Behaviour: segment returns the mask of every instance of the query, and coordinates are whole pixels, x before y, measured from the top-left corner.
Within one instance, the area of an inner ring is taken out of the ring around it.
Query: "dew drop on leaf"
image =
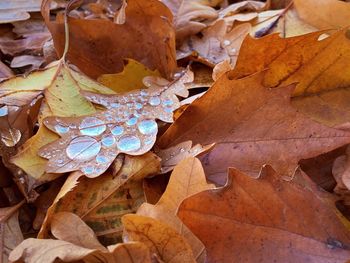
[[[85,166],[82,170],[83,173],[87,175],[94,173],[94,171],[95,171],[93,166]]]
[[[111,131],[112,134],[117,136],[123,134],[124,130],[125,129],[121,126],[118,126],[118,125],[114,127]]]
[[[136,117],[133,117],[129,118],[126,122],[126,123],[128,126],[132,126],[136,124],[138,119]]]
[[[138,124],[138,128],[141,133],[146,135],[156,133],[158,128],[157,123],[153,120],[143,120]]]
[[[60,124],[56,124],[58,125],[55,125],[55,131],[60,134],[62,134],[66,133],[71,129],[67,126],[64,126]]]
[[[72,160],[85,161],[89,160],[96,156],[100,151],[101,147],[101,145],[98,141],[93,138],[86,136],[79,136],[81,137],[77,137],[70,142],[66,150],[66,153],[68,157]]]
[[[149,100],[149,104],[153,106],[157,106],[160,105],[160,101],[161,102],[159,97],[155,96],[151,97]]]
[[[162,101],[163,106],[172,106],[173,105],[173,101],[170,99],[168,98]]]
[[[141,148],[141,142],[139,138],[135,136],[127,135],[129,136],[125,136],[121,137],[117,143],[117,147],[118,147],[120,151],[126,152],[135,151]]]
[[[1,141],[8,147],[14,147],[20,140],[22,136],[20,130],[13,128],[11,128],[5,132],[1,132]]]
[[[97,155],[96,157],[96,161],[99,163],[108,163],[109,161],[109,160],[106,156],[102,155]]]
[[[79,127],[81,134],[86,135],[92,136],[96,136],[101,134],[105,131],[106,127],[106,126],[103,121],[95,117],[86,117],[82,122]]]
[[[116,141],[114,136],[110,135],[108,135],[102,138],[102,144],[106,147],[110,147],[114,145]]]
[[[8,106],[4,105],[6,106],[1,107],[0,110],[0,116],[6,116],[8,113]]]

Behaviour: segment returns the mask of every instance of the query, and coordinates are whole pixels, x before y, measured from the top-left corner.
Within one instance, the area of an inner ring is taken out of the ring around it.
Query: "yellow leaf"
[[[214,188],[215,186],[207,183],[203,168],[200,161],[196,158],[191,157],[181,161],[175,168],[171,176],[166,190],[156,205],[145,203],[138,209],[137,214],[154,218],[166,223],[173,228],[180,234],[185,237],[188,242],[191,246],[196,259],[200,257],[204,251],[204,246],[181,221],[176,215],[177,210],[182,201],[186,198],[202,191]]]
[[[124,226],[126,239],[132,241],[138,241],[144,243],[150,250],[152,254],[157,254],[164,263],[172,262],[170,263],[182,263],[184,262],[189,263],[196,262],[193,255],[191,248],[185,239],[172,228],[163,222],[147,217],[131,214],[129,214],[122,217],[122,222]]]
[[[114,92],[121,93],[128,92],[132,90],[144,88],[142,81],[144,77],[149,76],[160,76],[158,70],[152,71],[142,64],[132,59],[128,59],[124,61],[124,68],[123,72],[118,73],[114,74],[107,74],[101,75],[98,79],[98,81],[107,87],[111,88]]]

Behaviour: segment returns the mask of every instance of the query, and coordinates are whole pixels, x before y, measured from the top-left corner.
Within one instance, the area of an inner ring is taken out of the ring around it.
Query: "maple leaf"
[[[297,168],[299,160],[309,158],[334,149],[350,142],[350,133],[327,127],[315,122],[296,111],[290,104],[290,95],[294,88],[294,84],[288,87],[271,89],[265,88],[262,84],[265,75],[264,71],[240,80],[228,80],[229,73],[219,79],[207,93],[190,105],[187,109],[163,135],[158,144],[162,146],[171,145],[190,138],[195,143],[207,144],[215,142],[216,146],[207,156],[203,158],[205,170],[210,179],[224,183],[227,167],[235,167],[255,177],[259,175],[262,166],[269,164],[279,173],[285,176],[291,177]]]
[[[165,77],[171,77],[176,68],[175,49],[175,34],[172,22],[172,15],[169,9],[157,0],[144,1],[142,0],[129,0],[125,11],[126,21],[122,24],[117,24],[112,21],[104,19],[84,19],[68,16],[70,35],[70,47],[67,55],[67,59],[79,68],[86,74],[91,77],[96,78],[102,74],[111,73],[115,73],[123,70],[123,59],[130,58],[139,61],[152,70],[157,69]],[[59,54],[63,54],[65,45],[64,26],[63,20],[58,15],[55,21],[50,21],[50,16],[49,7],[52,0],[44,0],[42,6],[42,15],[52,35],[55,47]],[[68,11],[77,6],[70,5]]]
[[[89,177],[96,177],[105,172],[119,153],[126,153],[132,155],[141,155],[149,151],[155,142],[158,128],[155,118],[167,122],[172,122],[172,112],[179,107],[179,101],[176,95],[187,96],[188,92],[183,83],[189,81],[186,74],[179,79],[172,83],[162,79],[148,77],[145,81],[147,86],[153,86],[146,90],[139,90],[120,95],[107,95],[85,92],[86,98],[95,103],[104,106],[108,109],[92,115],[76,118],[49,117],[44,120],[44,125],[61,136],[59,140],[45,146],[39,150],[39,155],[49,160],[46,166],[46,171],[50,173],[62,173],[71,171],[80,170]]]
[[[92,230],[77,216],[71,213],[66,212],[62,212],[55,215],[54,219],[51,226],[51,233],[60,240],[48,239],[44,240],[31,238],[25,240],[11,252],[10,257],[11,262],[46,263],[57,262],[58,259],[67,262],[75,262],[79,261],[88,262],[101,262],[105,263],[122,262],[130,262],[151,263],[151,258],[150,253],[145,245],[139,242],[135,242],[113,245],[106,248],[100,244]],[[85,238],[80,238],[82,234]]]
[[[178,215],[183,221],[206,246],[208,253],[208,262],[311,262],[345,262],[350,256],[349,246],[350,242],[349,230],[342,222],[343,218],[337,213],[332,199],[328,193],[321,192],[304,173],[298,173],[291,182],[286,181],[274,172],[271,168],[267,169],[266,174],[257,179],[252,178],[233,168],[229,172],[229,181],[225,187],[213,190],[208,190],[185,199],[180,206]]]

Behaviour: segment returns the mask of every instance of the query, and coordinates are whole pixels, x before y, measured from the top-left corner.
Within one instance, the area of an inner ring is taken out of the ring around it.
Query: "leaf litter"
[[[173,262],[346,262],[350,259],[349,244],[349,142],[349,27],[350,5],[345,1],[334,0],[252,1],[191,0],[187,1],[145,1],[135,0],[57,1],[51,0],[22,2],[17,0],[0,4],[0,48],[1,52],[0,77],[5,80],[0,84],[0,186],[2,262]]]

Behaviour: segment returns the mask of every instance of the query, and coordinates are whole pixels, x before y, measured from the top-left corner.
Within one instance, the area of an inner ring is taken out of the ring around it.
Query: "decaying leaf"
[[[349,71],[349,65],[348,61],[350,57],[350,39],[348,36],[348,29],[345,28],[334,33],[322,40],[318,40],[324,32],[317,32],[295,37],[283,39],[276,34],[269,35],[260,39],[254,39],[247,37],[243,43],[236,66],[229,74],[229,78],[241,78],[260,71],[266,69],[266,73],[263,80],[263,85],[267,87],[275,87],[281,85],[288,85],[294,83],[298,83],[294,92],[292,103],[299,110],[316,120],[329,126],[336,126],[348,122],[350,118],[348,101],[350,97],[349,88],[350,80],[349,75],[343,73]],[[257,51],[261,56],[256,56]]]
[[[159,72],[150,70],[146,67],[140,63],[132,59],[124,60],[124,68],[123,72],[115,74],[107,74],[101,75],[98,79],[99,82],[115,91],[117,93],[123,93],[138,89],[145,88],[142,81],[144,77],[151,76],[159,76]]]
[[[166,223],[175,229],[179,233],[186,238],[192,249],[194,255],[196,259],[204,255],[204,246],[183,224],[176,216],[177,209],[182,201],[186,198],[199,192],[209,189],[214,188],[214,186],[207,183],[203,169],[199,160],[191,157],[181,161],[175,168],[171,176],[166,190],[156,205],[145,203],[141,205],[137,212],[138,215],[146,216],[154,218]]]
[[[309,158],[334,149],[350,142],[350,132],[329,128],[317,123],[297,112],[290,104],[290,95],[294,89],[294,85],[286,87],[271,89],[265,88],[262,84],[266,72],[261,72],[239,80],[229,80],[229,71],[225,76],[221,77],[206,94],[194,102],[187,109],[166,132],[161,138],[159,142],[161,146],[169,146],[190,139],[195,143],[207,144],[216,142],[215,148],[203,158],[203,163],[207,176],[216,182],[225,182],[226,172],[227,167],[234,167],[254,177],[258,176],[263,166],[269,164],[279,173],[288,177],[292,176],[297,168],[299,160]]]
[[[225,187],[214,190],[208,190],[188,198],[181,204],[178,214],[183,221],[205,245],[208,251],[208,262],[311,262],[337,262],[342,263],[349,259],[350,255],[349,245],[350,241],[350,235],[334,205],[334,201],[327,193],[319,191],[307,176],[302,173],[296,175],[291,182],[285,181],[271,169],[258,179],[252,178],[235,169],[229,169],[229,182]]]
[[[194,52],[198,54],[199,58],[203,60],[208,64],[212,66],[216,65],[216,64],[225,60],[229,60],[232,65],[234,65],[236,61],[241,44],[247,34],[249,34],[251,27],[247,22],[237,26],[230,30],[228,30],[228,24],[223,20],[217,20],[215,24],[202,31],[203,37],[193,36],[184,42],[177,52],[178,59],[189,56]]]
[[[165,263],[181,263],[185,262],[192,263],[196,263],[191,248],[184,238],[168,225],[160,221],[147,217],[130,214],[122,216],[122,221],[125,231],[125,235],[124,240],[131,241],[142,242],[150,249],[151,253],[157,255]]]
[[[117,244],[106,248],[100,244],[92,230],[77,216],[71,213],[66,213],[62,212],[55,215],[51,228],[51,233],[60,240],[46,239],[39,239],[29,238],[22,242],[16,249],[11,252],[10,257],[11,262],[18,263],[22,262],[35,263],[46,263],[57,262],[58,259],[64,262],[94,262],[109,263],[120,262],[133,263],[137,262],[142,263],[151,263],[150,253],[146,246],[139,242],[133,242],[125,244]],[[82,234],[85,238],[80,238]]]
[[[179,107],[180,103],[176,95],[187,97],[188,91],[183,84],[189,81],[187,73],[172,83],[164,79],[148,77],[144,79],[145,85],[151,87],[145,90],[131,91],[121,95],[107,95],[85,92],[85,97],[92,102],[108,108],[93,115],[76,118],[49,117],[44,120],[45,126],[60,135],[60,139],[43,147],[39,151],[39,155],[49,160],[46,167],[46,171],[52,173],[62,173],[76,170],[80,170],[89,177],[96,177],[103,173],[108,168],[119,153],[126,153],[132,155],[141,155],[149,151],[154,145],[158,129],[156,118],[165,122],[173,122],[173,111]]]
[[[333,190],[337,193],[342,194],[345,192],[349,192],[350,188],[350,160],[349,156],[350,152],[350,147],[348,146],[344,155],[339,156],[334,162],[333,164],[332,171],[334,177],[337,182],[337,187]]]
[[[0,208],[0,240],[1,238],[0,247],[1,257],[0,261],[3,263],[7,263],[10,252],[20,243],[23,241],[23,237],[18,220],[18,209],[23,205],[24,201],[23,201],[18,204],[12,207]]]
[[[205,20],[211,20],[217,18],[218,14],[210,5],[216,6],[220,1],[212,1],[190,0],[179,0],[181,1],[173,0],[162,0],[162,2],[168,6],[174,16],[174,23],[176,30],[176,40],[180,42],[187,37],[195,34],[199,32],[205,28],[206,24],[201,21]]]
[[[70,43],[70,47],[67,57],[70,62],[78,67],[85,73],[90,76],[96,78],[102,74],[115,73],[123,70],[123,59],[127,58],[131,58],[140,62],[152,70],[157,69],[163,76],[170,77],[176,68],[175,49],[175,34],[172,22],[172,17],[171,13],[160,1],[156,0],[142,1],[144,0],[129,0],[125,12],[126,20],[124,24],[117,24],[112,21],[104,19],[85,19],[69,17]],[[44,0],[42,7],[42,14],[49,29],[53,37],[54,43],[58,53],[62,54],[65,46],[64,35],[64,21],[58,16],[55,21],[50,21],[49,6],[52,0]]]
[[[126,156],[120,171],[115,175],[109,171],[97,178],[91,179],[84,176],[78,179],[76,175],[71,175],[65,184],[53,203],[48,210],[46,217],[40,232],[39,237],[43,238],[47,237],[51,220],[56,213],[63,212],[73,212],[82,218],[95,232],[99,238],[103,238],[108,239],[114,243],[121,240],[122,229],[120,219],[125,214],[135,212],[144,200],[144,196],[142,186],[142,178],[156,174],[160,168],[160,162],[158,157],[151,153],[148,153],[142,156]]]

